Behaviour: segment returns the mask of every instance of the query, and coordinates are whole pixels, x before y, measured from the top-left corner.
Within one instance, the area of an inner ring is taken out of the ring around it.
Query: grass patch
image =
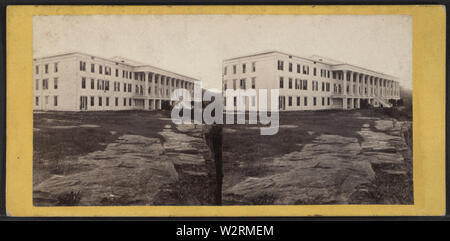
[[[34,128],[38,129],[33,136],[33,162],[34,166],[33,177],[35,184],[44,180],[54,174],[60,174],[65,175],[71,173],[75,173],[84,170],[89,167],[75,166],[68,157],[74,157],[81,156],[94,151],[104,150],[107,144],[114,142],[120,136],[126,134],[146,136],[163,139],[159,134],[166,124],[171,124],[170,120],[160,119],[169,117],[170,112],[116,111],[114,112],[85,112],[81,113],[73,112],[55,112],[35,113],[33,117],[34,121]],[[88,128],[80,127],[80,125],[95,125],[100,127]],[[64,128],[55,128],[56,126]]]

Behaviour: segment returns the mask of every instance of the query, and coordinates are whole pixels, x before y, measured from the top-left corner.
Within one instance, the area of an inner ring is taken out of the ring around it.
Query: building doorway
[[[279,96],[279,110],[285,110],[285,96]]]
[[[87,96],[80,96],[80,108],[81,112],[83,110],[87,110]]]

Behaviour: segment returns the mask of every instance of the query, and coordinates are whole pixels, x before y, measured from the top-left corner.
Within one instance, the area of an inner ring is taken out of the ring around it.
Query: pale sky
[[[203,87],[221,89],[222,62],[224,59],[262,52],[276,50],[304,57],[318,55],[342,61],[398,77],[402,86],[412,88],[412,21],[409,15],[366,15],[362,16],[352,15],[243,15],[97,15],[95,16],[38,16],[33,18],[33,47],[34,57],[39,57],[68,52],[81,52],[107,58],[119,56],[196,78],[202,81]]]

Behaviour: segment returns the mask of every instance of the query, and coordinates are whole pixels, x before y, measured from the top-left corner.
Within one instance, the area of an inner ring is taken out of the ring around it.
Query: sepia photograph
[[[413,172],[412,83],[412,17],[407,15],[219,15],[146,14],[142,15],[49,15],[33,16],[33,206],[166,206],[303,205],[380,204],[387,205],[414,204]]]

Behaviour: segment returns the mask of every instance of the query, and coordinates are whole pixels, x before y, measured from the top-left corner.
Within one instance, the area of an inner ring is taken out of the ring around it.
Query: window
[[[292,84],[293,86],[292,79],[292,78],[289,78],[289,89],[292,89]]]
[[[91,63],[91,73],[94,73],[95,71],[95,64],[93,63]]]
[[[94,106],[94,96],[91,96],[90,99],[90,105],[93,106]]]
[[[317,70],[314,66],[313,71],[313,75],[316,76],[317,72],[316,74]]]
[[[237,69],[236,65],[233,65],[233,74],[236,74],[237,70]]]
[[[244,78],[245,79],[240,79],[240,88],[242,89],[246,89],[246,79]]]
[[[123,87],[125,93],[126,91],[127,93],[127,84],[125,83],[123,84],[124,88]]]
[[[307,90],[308,88],[308,80],[304,79],[306,80],[303,80],[303,90]]]
[[[48,64],[45,64],[44,68],[45,66],[45,72],[47,75],[48,71]]]
[[[93,79],[91,79],[91,89],[94,89],[94,84],[95,80]]]
[[[115,97],[115,106],[118,106],[118,97]]]
[[[58,71],[58,63],[54,63],[54,72],[57,73]]]
[[[256,64],[254,61],[252,64],[252,72],[255,72],[256,70]]]
[[[289,96],[288,99],[288,105],[291,106],[292,106],[292,96]]]
[[[289,72],[292,72],[293,66],[293,64],[291,63],[289,63]]]
[[[132,85],[130,84],[128,84],[128,92],[132,92]]]
[[[308,104],[308,100],[306,96],[304,98],[304,106],[307,106]]]
[[[86,69],[86,62],[80,61],[80,71],[85,71]]]
[[[278,61],[278,65],[277,69],[279,70],[283,70],[284,69],[284,65],[283,67],[284,64],[283,61],[279,60]]]
[[[297,73],[301,73],[301,71],[300,64],[297,64]]]
[[[118,77],[119,75],[119,70],[117,69],[115,69],[115,76]]]
[[[100,79],[97,79],[97,90],[100,90],[101,88],[101,84]]]
[[[325,82],[322,82],[322,91],[325,91]]]
[[[58,89],[58,78],[54,78],[54,89]]]
[[[35,73],[38,74],[39,74],[39,65],[36,65],[35,68]]]
[[[109,80],[106,80],[105,83],[105,90],[108,91],[109,91]]]
[[[256,82],[255,84],[256,80],[256,77],[252,77],[252,89],[255,89]]]
[[[223,74],[224,73],[225,76],[227,73],[227,67],[225,65],[224,70]]]
[[[300,96],[297,96],[297,106],[300,106]]]
[[[39,106],[39,97],[35,97],[35,105],[38,106]]]
[[[123,105],[126,106],[127,105],[126,98],[124,98],[123,101]]]
[[[325,99],[326,98],[322,97],[322,106],[326,105],[325,104]]]
[[[48,79],[43,79],[43,89],[46,90],[48,89]]]
[[[102,106],[102,98],[100,95],[98,98],[98,105],[101,106]]]
[[[315,97],[313,97],[313,105],[316,106],[317,102],[317,98]]]
[[[327,105],[330,105],[330,97],[328,97],[327,100]]]
[[[132,106],[132,100],[133,99],[129,98],[129,106]]]
[[[109,106],[109,97],[106,97],[106,106]]]
[[[246,64],[242,64],[242,73],[246,73]]]
[[[99,65],[99,74],[102,74],[103,72],[103,66]]]
[[[58,106],[58,96],[54,96],[54,106]]]
[[[280,77],[280,88],[283,88],[284,84],[284,80],[283,77]]]
[[[37,90],[39,90],[39,79],[36,79],[35,88]]]
[[[233,82],[233,89],[236,90],[236,81],[238,80],[234,79]]]

